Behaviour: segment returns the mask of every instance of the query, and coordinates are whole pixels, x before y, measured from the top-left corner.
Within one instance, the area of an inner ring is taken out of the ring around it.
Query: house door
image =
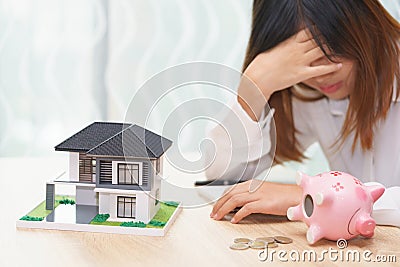
[[[120,218],[131,218],[135,219],[136,207],[136,197],[126,197],[118,196],[117,199],[117,217]]]

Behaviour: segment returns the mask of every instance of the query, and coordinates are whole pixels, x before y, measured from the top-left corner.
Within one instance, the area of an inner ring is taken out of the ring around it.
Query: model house
[[[112,221],[141,221],[147,224],[159,209],[160,186],[161,182],[163,154],[172,145],[171,141],[137,125],[119,123],[95,122],[67,139],[55,147],[55,150],[69,152],[69,182],[76,185],[76,204],[82,206],[97,206],[99,214],[109,214]],[[46,191],[46,209],[54,209],[54,197],[55,193],[54,184],[48,184]]]

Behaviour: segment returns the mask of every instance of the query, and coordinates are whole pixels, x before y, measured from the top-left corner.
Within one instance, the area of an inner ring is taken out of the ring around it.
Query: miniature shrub
[[[93,218],[92,222],[104,222],[111,216],[108,214],[98,214]]]
[[[145,228],[146,226],[146,224],[145,223],[140,221],[139,222],[135,222],[132,221],[128,222],[124,222],[119,226],[126,227],[136,227]]]
[[[73,205],[75,204],[75,200],[66,198],[65,198],[61,200],[59,200],[59,204],[63,204],[67,205],[68,204]]]
[[[156,220],[151,220],[149,223],[149,225],[154,226],[165,226],[166,224],[167,223]]]
[[[41,221],[45,218],[43,217],[37,217],[25,215],[25,217],[24,215],[21,219],[20,217],[20,220],[31,221]]]
[[[164,202],[165,205],[170,206],[178,207],[179,205],[179,203],[174,201],[168,201]]]

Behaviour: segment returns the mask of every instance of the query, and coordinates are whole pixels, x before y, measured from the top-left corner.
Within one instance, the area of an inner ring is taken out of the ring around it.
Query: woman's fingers
[[[236,194],[231,197],[217,210],[216,211],[214,219],[219,220],[221,219],[227,214],[237,207],[241,207],[245,205],[250,202],[254,201],[255,199],[254,194],[244,193],[240,193],[242,194]]]
[[[305,53],[306,53],[314,49],[319,48],[319,46],[318,45],[314,39],[311,39],[303,43],[299,44],[302,48]]]
[[[291,185],[267,182],[263,182],[256,192],[249,192],[249,181],[241,184],[238,191],[234,190],[227,195],[222,202],[219,202],[217,207],[214,207],[213,211],[215,214],[214,219],[220,220],[228,213],[237,207],[242,207],[232,218],[231,222],[236,223],[238,222],[248,215],[254,213],[260,213],[280,215],[285,215],[288,208],[297,205],[301,200],[302,192],[301,188],[296,185]]]
[[[228,191],[214,204],[210,217],[214,217],[215,214],[225,203],[227,201],[234,195],[245,192],[246,189],[247,188],[242,185],[247,184],[247,182],[245,182],[243,183],[237,184],[228,189]]]
[[[306,73],[307,71],[306,77],[311,78],[328,74],[337,71],[342,67],[342,63],[334,63],[327,59],[325,53],[323,51],[320,47],[316,47],[305,54],[305,61],[307,65],[310,64],[306,68]],[[328,47],[324,45],[324,47],[325,51],[329,51]],[[319,60],[323,58],[326,58],[326,60],[321,61]]]
[[[317,60],[321,58],[326,56],[325,54],[320,47],[319,48],[318,46],[313,49],[309,51],[305,54],[306,60],[308,62],[312,62]]]
[[[261,200],[255,200],[257,201],[250,202],[246,204],[237,212],[236,213],[231,220],[232,223],[236,223],[240,221],[245,217],[253,213],[268,213],[268,211],[266,211],[264,205]]]
[[[301,43],[303,43],[309,40],[313,39],[313,37],[311,33],[308,28],[306,28],[298,32],[295,36],[295,38],[296,42]]]
[[[322,65],[312,66],[306,67],[306,76],[309,78],[307,79],[319,76],[321,76],[337,71],[342,68],[342,64],[341,63],[335,64],[337,63],[333,63],[326,65]]]
[[[222,207],[229,198],[228,199],[228,194],[226,194],[218,200],[214,205],[212,210],[210,214],[210,217],[213,218],[215,217],[216,213],[220,208],[221,207]]]

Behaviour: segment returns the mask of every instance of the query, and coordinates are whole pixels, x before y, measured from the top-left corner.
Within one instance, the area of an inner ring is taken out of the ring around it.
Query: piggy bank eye
[[[307,217],[311,217],[312,214],[314,209],[314,205],[313,198],[312,199],[311,195],[307,194],[305,198],[304,199],[303,208],[305,213]]]

